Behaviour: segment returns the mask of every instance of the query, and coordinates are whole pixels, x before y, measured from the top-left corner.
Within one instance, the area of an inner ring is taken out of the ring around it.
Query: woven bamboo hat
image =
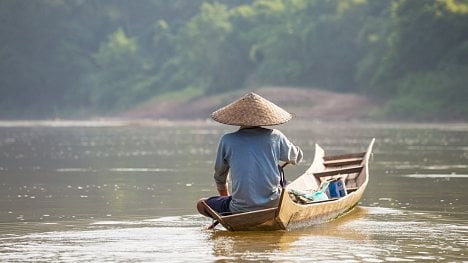
[[[248,93],[243,97],[232,103],[213,112],[210,116],[216,121],[225,124],[239,126],[268,126],[281,124],[289,121],[292,117],[292,115],[283,109],[266,99],[255,93]]]

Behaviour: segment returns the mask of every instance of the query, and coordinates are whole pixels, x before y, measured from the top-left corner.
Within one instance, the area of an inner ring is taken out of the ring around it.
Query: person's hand
[[[226,183],[224,184],[217,184],[217,189],[220,196],[227,196],[229,195],[228,188],[228,184]]]

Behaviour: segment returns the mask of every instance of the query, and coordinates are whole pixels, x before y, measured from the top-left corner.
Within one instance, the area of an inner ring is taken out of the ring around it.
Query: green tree
[[[62,39],[67,27],[60,21],[65,21],[69,12],[66,5],[59,1],[23,1],[1,0],[0,5],[0,16],[1,20],[0,27],[0,76],[0,110],[4,117],[42,117],[56,114],[64,103],[63,99],[67,91],[68,75],[72,78],[77,76],[73,72],[77,66],[72,58],[62,51]]]
[[[194,94],[229,91],[247,86],[276,85],[314,87],[349,92],[360,92],[388,100],[386,111],[388,115],[428,119],[451,116],[466,116],[466,93],[468,53],[468,0],[405,0],[383,1],[357,0],[144,0],[137,1],[116,0],[0,0],[0,118],[37,118],[88,115],[97,109],[101,114],[122,110],[167,92],[189,90]]]
[[[455,116],[459,117],[466,113],[467,109],[466,103],[459,101],[460,96],[466,98],[466,88],[463,83],[468,81],[467,71],[468,39],[466,35],[468,31],[468,16],[462,11],[464,7],[468,7],[468,2],[459,3],[454,7],[455,1],[438,1],[434,0],[414,1],[397,1],[392,7],[392,22],[387,22],[385,27],[390,27],[387,41],[386,49],[381,59],[374,65],[377,69],[372,77],[370,84],[367,88],[374,94],[390,97],[390,101],[386,108],[388,114],[403,117],[407,112],[406,117],[410,116],[416,119],[421,118],[426,119]]]
[[[170,80],[171,88],[183,88],[187,86],[193,86],[199,89],[206,89],[210,87],[217,73],[217,68],[225,55],[223,47],[229,34],[232,30],[232,26],[230,22],[230,14],[226,6],[217,3],[211,4],[206,2],[200,5],[200,12],[187,22],[185,26],[181,28],[177,35],[176,46],[176,54],[169,63],[178,69]]]
[[[255,13],[251,36],[255,41],[251,49],[250,56],[257,64],[256,74],[258,79],[265,84],[272,84],[310,86],[321,87],[328,89],[347,91],[357,90],[354,80],[356,64],[364,50],[358,45],[357,37],[363,20],[355,14],[362,14],[357,12],[358,8],[343,8],[343,3],[353,7],[362,5],[353,1],[306,1],[302,0],[290,1],[259,1],[253,3]]]
[[[95,61],[97,66],[94,74],[89,75],[91,86],[90,95],[91,102],[102,110],[111,109],[121,109],[128,105],[142,99],[141,97],[146,92],[138,89],[143,87],[136,85],[140,80],[145,78],[145,69],[151,65],[146,65],[139,53],[139,48],[136,39],[128,37],[120,27],[117,31],[110,35],[108,41],[102,44],[98,51],[94,56]]]

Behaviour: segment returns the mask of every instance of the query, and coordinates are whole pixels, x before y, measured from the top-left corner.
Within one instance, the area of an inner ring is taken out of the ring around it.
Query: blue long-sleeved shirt
[[[230,173],[232,184],[231,188],[232,200],[230,204],[230,208],[231,212],[242,212],[268,208],[273,207],[278,205],[281,190],[280,185],[280,173],[278,167],[279,162],[282,161],[294,164],[301,162],[303,154],[300,148],[292,144],[283,133],[275,129],[268,129],[260,127],[244,128],[232,133],[225,134],[220,141],[216,158],[214,178],[217,184],[226,184],[228,173]]]

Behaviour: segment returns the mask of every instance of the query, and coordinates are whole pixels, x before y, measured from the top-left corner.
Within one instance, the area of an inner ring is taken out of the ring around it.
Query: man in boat
[[[293,115],[266,99],[254,93],[249,93],[238,100],[212,113],[211,117],[218,122],[229,125],[240,126],[239,130],[223,135],[219,143],[214,170],[214,177],[219,195],[208,198],[203,198],[198,201],[197,208],[200,213],[211,218],[205,207],[205,204],[221,215],[251,211],[274,207],[278,205],[282,188],[285,182],[279,165],[280,161],[292,164],[297,164],[302,160],[303,154],[302,150],[291,143],[285,135],[278,130],[261,127],[281,124],[290,120]],[[230,195],[228,188],[227,179],[229,173],[232,184]]]

